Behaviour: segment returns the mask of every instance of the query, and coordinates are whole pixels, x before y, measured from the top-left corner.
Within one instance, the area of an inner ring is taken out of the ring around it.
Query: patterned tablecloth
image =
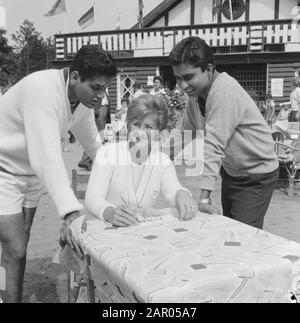
[[[195,219],[185,222],[181,222],[171,215],[171,210],[166,210],[167,215],[154,218],[147,222],[131,227],[115,229],[98,220],[88,221],[88,230],[80,238],[82,245],[91,257],[91,273],[96,285],[96,295],[103,302],[167,302],[171,303],[180,302],[230,302],[290,302],[289,291],[296,293],[300,291],[300,245],[296,243],[229,219],[223,216],[199,214]]]

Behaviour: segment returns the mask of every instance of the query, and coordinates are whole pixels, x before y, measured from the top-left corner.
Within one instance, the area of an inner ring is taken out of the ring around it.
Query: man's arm
[[[68,213],[79,210],[83,208],[76,198],[71,188],[64,162],[62,157],[59,115],[56,106],[60,104],[59,100],[57,101],[53,98],[45,96],[39,91],[30,91],[29,86],[24,92],[22,100],[22,104],[24,104],[23,117],[30,164],[37,175],[40,178],[47,189],[57,208],[60,217],[62,218]]]
[[[97,151],[102,144],[102,141],[97,129],[94,115],[94,111],[88,109],[81,104],[77,108],[83,109],[83,112],[79,120],[73,125],[71,129],[76,138],[81,144],[88,155],[92,160],[96,157]]]
[[[69,228],[71,223],[81,215],[79,211],[84,208],[78,201],[71,188],[64,162],[62,156],[60,128],[63,122],[60,118],[60,114],[64,108],[64,103],[55,89],[28,82],[24,88],[22,95],[24,125],[27,145],[30,164],[37,175],[42,181],[55,204],[58,210],[59,215],[64,221],[61,228],[61,236],[60,241],[67,244],[77,252],[79,256],[83,257],[83,252],[73,238]]]
[[[221,161],[225,157],[224,152],[228,142],[237,127],[240,123],[244,115],[245,111],[243,100],[247,99],[246,95],[243,96],[240,88],[233,83],[233,85],[227,83],[223,84],[220,82],[212,88],[206,103],[206,119],[204,143],[204,168],[203,173],[201,176],[201,189],[209,191],[213,191],[216,180],[217,180],[221,165]]]

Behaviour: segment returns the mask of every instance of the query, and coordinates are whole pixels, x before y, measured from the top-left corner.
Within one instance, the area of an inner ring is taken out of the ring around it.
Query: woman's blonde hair
[[[148,115],[154,115],[157,126],[160,131],[166,129],[168,125],[168,110],[167,105],[164,99],[158,96],[147,94],[143,94],[132,101],[128,108],[127,117],[127,122],[129,126],[133,120],[143,121]]]

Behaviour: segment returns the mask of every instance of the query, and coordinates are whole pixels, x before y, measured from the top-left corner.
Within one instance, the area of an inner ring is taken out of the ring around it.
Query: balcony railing
[[[299,45],[298,30],[292,27],[292,20],[279,20],[275,21],[263,21],[219,24],[184,26],[156,28],[121,30],[64,34],[59,34],[55,35],[56,43],[56,60],[63,60],[71,59],[80,48],[86,44],[97,44],[102,46],[106,50],[119,57],[144,57],[163,56],[168,55],[174,45],[184,38],[190,36],[198,36],[202,38],[217,51],[221,52],[242,52],[251,50],[251,30],[253,36],[253,29],[261,30],[262,51],[295,51],[295,46]]]

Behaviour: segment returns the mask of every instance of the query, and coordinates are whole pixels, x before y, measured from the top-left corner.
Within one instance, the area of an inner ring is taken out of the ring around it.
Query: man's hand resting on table
[[[211,205],[212,204],[206,203],[199,203],[198,208],[200,212],[210,214],[216,214],[220,215],[221,214],[220,210]]]
[[[83,251],[77,243],[75,239],[72,235],[72,233],[70,229],[70,226],[74,220],[81,216],[81,215],[79,211],[75,211],[68,214],[64,217],[64,220],[60,230],[60,244],[62,247],[66,244],[71,248],[72,248],[77,255],[82,259],[84,257],[84,253]],[[84,220],[82,227],[82,232],[86,231],[86,223]]]
[[[180,190],[176,193],[175,200],[176,208],[177,208],[179,215],[179,217],[178,217],[180,221],[185,221],[194,218],[198,211],[196,202],[195,201],[187,190]]]

